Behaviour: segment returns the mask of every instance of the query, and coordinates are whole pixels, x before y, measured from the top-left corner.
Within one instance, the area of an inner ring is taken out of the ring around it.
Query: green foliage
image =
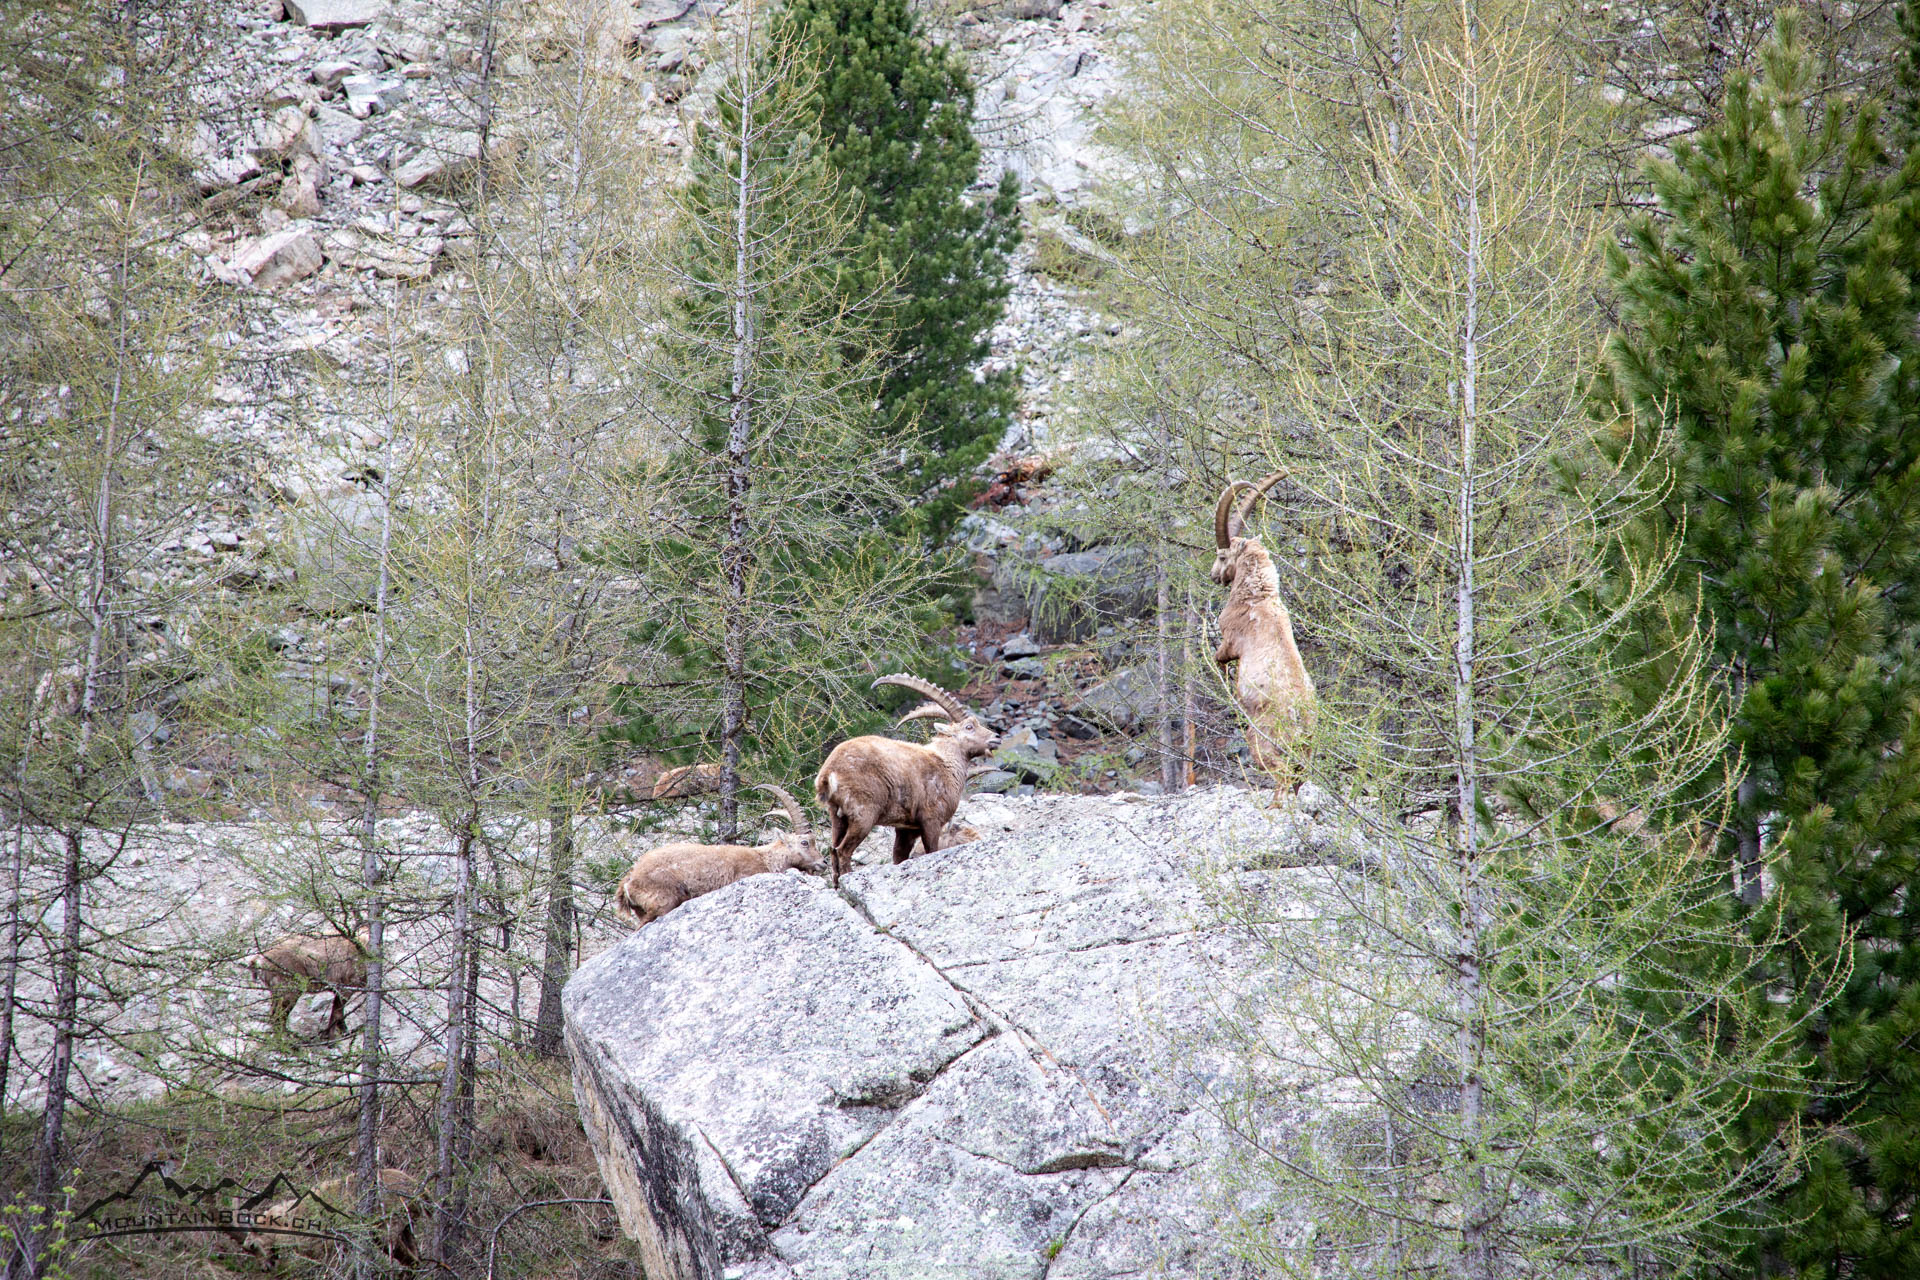
[[[1612,554],[1623,522],[1649,501],[1629,469],[1606,469],[1614,501],[1570,502],[1554,485],[1553,457],[1592,448],[1581,396],[1595,347],[1596,167],[1588,164],[1589,103],[1551,17],[1523,3],[1349,7],[1320,0],[1228,0],[1197,20],[1167,11],[1142,40],[1143,90],[1114,130],[1146,188],[1126,222],[1157,228],[1116,253],[1142,317],[1139,391],[1113,382],[1140,424],[1134,446],[1183,479],[1224,458],[1241,477],[1284,468],[1288,479],[1252,526],[1265,540],[1320,698],[1309,768],[1323,794],[1316,815],[1351,851],[1323,876],[1288,881],[1309,903],[1282,909],[1244,871],[1272,855],[1257,845],[1209,872],[1221,926],[1264,947],[1262,976],[1224,1000],[1194,1056],[1227,1132],[1216,1168],[1224,1231],[1255,1275],[1306,1278],[1680,1273],[1711,1256],[1780,1163],[1737,1142],[1745,1099],[1796,1083],[1778,1068],[1784,1021],[1749,989],[1737,934],[1699,901],[1722,877],[1666,822],[1675,797],[1722,758],[1721,702],[1699,677],[1695,637],[1668,636],[1656,705],[1626,706],[1618,691],[1655,657],[1566,602],[1611,577],[1629,603],[1658,588],[1660,559]],[[1729,1044],[1701,1034],[1703,1008],[1721,1013]],[[1124,511],[1135,520],[1164,499],[1142,493]]]
[[[1786,21],[1763,55],[1764,74],[1731,81],[1723,120],[1650,173],[1665,217],[1639,219],[1610,266],[1627,328],[1613,339],[1597,387],[1599,413],[1618,422],[1613,456],[1653,464],[1670,484],[1633,528],[1641,547],[1676,557],[1671,597],[1641,627],[1652,645],[1697,601],[1714,627],[1711,661],[1737,703],[1731,747],[1745,773],[1731,820],[1719,827],[1722,853],[1741,862],[1745,900],[1757,900],[1762,860],[1776,883],[1774,902],[1794,943],[1767,946],[1758,982],[1786,989],[1799,1002],[1831,998],[1827,1016],[1806,1034],[1815,1065],[1804,1109],[1759,1104],[1750,1119],[1756,1143],[1800,1125],[1811,1144],[1811,1165],[1778,1207],[1784,1227],[1762,1249],[1764,1265],[1811,1277],[1920,1275],[1920,1233],[1909,1217],[1920,1183],[1920,1081],[1907,1069],[1920,1028],[1920,754],[1920,686],[1914,644],[1920,597],[1920,154],[1891,167],[1871,110],[1807,109],[1808,61]],[[1852,944],[1852,973],[1836,991],[1821,982]],[[1644,704],[1657,694],[1644,682],[1635,691]]]
[[[1912,152],[1920,138],[1920,9],[1910,0],[1906,0],[1898,6],[1895,17],[1902,46],[1894,60],[1895,68],[1893,102],[1892,141],[1903,155]]]
[[[714,117],[697,138],[679,210],[657,257],[660,338],[655,359],[642,368],[657,394],[648,406],[662,443],[643,461],[635,482],[657,495],[650,522],[631,550],[663,606],[651,611],[641,638],[676,664],[674,672],[653,689],[629,688],[630,730],[693,760],[723,754],[722,828],[730,833],[734,772],[787,779],[811,772],[826,741],[872,711],[864,695],[872,677],[913,663],[939,619],[928,601],[939,582],[928,558],[886,529],[905,507],[896,452],[879,436],[872,412],[884,379],[883,347],[893,309],[892,274],[873,271],[858,236],[856,203],[831,165],[821,125],[819,79],[805,49],[775,32],[760,49],[750,21],[743,30]]]
[[[970,202],[966,194],[978,174],[980,149],[970,130],[974,90],[961,56],[927,39],[905,0],[792,0],[774,21],[776,39],[792,40],[821,70],[813,91],[824,130],[822,155],[856,205],[853,249],[844,286],[852,297],[888,290],[894,304],[884,322],[877,416],[881,437],[911,450],[907,488],[926,500],[902,526],[938,541],[959,515],[970,490],[965,477],[992,452],[1007,424],[1018,390],[1011,371],[975,380],[972,367],[987,355],[987,332],[1001,314],[1007,293],[1006,256],[1018,243],[1017,180],[1006,173],[990,198]]]

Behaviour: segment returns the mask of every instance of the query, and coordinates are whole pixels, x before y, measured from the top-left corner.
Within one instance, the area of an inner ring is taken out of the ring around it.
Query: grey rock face
[[[567,1023],[584,1120],[628,1233],[641,1243],[650,1275],[718,1276],[720,1263],[767,1253],[766,1232],[786,1220],[807,1192],[838,1162],[863,1147],[924,1084],[989,1031],[960,994],[908,948],[874,931],[844,900],[792,874],[754,877],[693,901],[584,966],[566,988]]]
[[[1241,1273],[1222,1249],[1199,1169],[1220,1140],[1173,1066],[1172,1045],[1193,1046],[1212,990],[1252,962],[1240,940],[1205,929],[1192,871],[1202,860],[1270,868],[1252,873],[1275,892],[1304,897],[1331,872],[1318,865],[1288,867],[1313,845],[1311,819],[1226,787],[1159,802],[1127,797],[969,798],[959,815],[982,839],[934,854],[855,870],[837,893],[799,873],[753,877],[694,901],[584,965],[565,990],[577,1098],[607,1185],[653,1276],[803,1280],[984,1280],[1135,1275],[1231,1277]]]
[[[375,113],[391,111],[407,97],[408,89],[405,81],[397,77],[373,74],[348,75],[339,82],[353,116],[363,119]]]
[[[297,511],[288,521],[285,548],[310,606],[325,612],[355,607],[371,599],[375,590],[378,540],[385,507],[380,495],[356,490],[326,497]]]
[[[289,227],[249,243],[235,254],[230,263],[232,269],[260,288],[269,289],[304,278],[320,270],[324,262],[320,244],[308,229]]]
[[[1004,735],[1002,745],[991,757],[1001,769],[1012,772],[1023,782],[1044,782],[1060,768],[1056,745],[1051,741],[1038,735],[1030,728],[1021,728]]]
[[[335,31],[366,26],[382,16],[388,8],[387,0],[283,0],[288,19],[316,30]]]
[[[1145,550],[1127,547],[1105,547],[1063,554],[1037,562],[1036,572],[1017,585],[1023,595],[1034,635],[1048,645],[1091,637],[1102,622],[1141,617],[1151,608],[1154,594],[1151,565]],[[1004,591],[1015,583],[996,579],[996,585]]]
[[[1130,731],[1144,724],[1152,716],[1155,705],[1155,692],[1151,675],[1144,667],[1125,668],[1108,680],[1085,691],[1080,697],[1080,707],[1089,715],[1124,731]]]
[[[1016,774],[1005,770],[992,769],[975,776],[970,782],[971,788],[976,792],[990,794],[1004,793],[1014,787],[1019,780]]]
[[[1029,633],[1022,632],[1009,638],[1002,647],[1002,656],[1008,660],[1036,657],[1042,652],[1042,647]]]

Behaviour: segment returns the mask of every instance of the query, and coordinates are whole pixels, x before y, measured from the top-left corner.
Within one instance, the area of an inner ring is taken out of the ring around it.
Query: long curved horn
[[[1264,478],[1256,485],[1248,485],[1246,494],[1241,500],[1231,524],[1231,534],[1238,537],[1242,528],[1253,507],[1266,493],[1272,486],[1285,477],[1285,471],[1275,471]]]
[[[938,704],[929,702],[923,704],[902,718],[897,723],[896,727],[902,727],[908,723],[920,719],[952,719],[946,709]]]
[[[968,713],[952,694],[925,680],[905,674],[891,674],[877,678],[872,687],[877,688],[883,685],[894,685],[915,691],[944,708],[949,718],[955,721],[963,720]]]
[[[756,789],[770,793],[779,801],[786,812],[792,830],[811,840],[813,832],[804,810],[789,792],[774,784],[757,784]]]
[[[1221,550],[1227,549],[1234,534],[1229,522],[1233,497],[1240,490],[1249,486],[1243,481],[1231,481],[1222,491],[1217,503],[1214,522],[1217,548]]]

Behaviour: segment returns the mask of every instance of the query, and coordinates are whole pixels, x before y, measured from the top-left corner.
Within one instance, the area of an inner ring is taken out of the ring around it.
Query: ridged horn
[[[1217,548],[1224,551],[1229,547],[1233,532],[1229,524],[1233,499],[1236,493],[1249,486],[1243,481],[1232,481],[1223,489],[1217,502],[1214,522]]]
[[[774,784],[757,784],[756,789],[770,793],[779,801],[786,813],[792,830],[811,840],[813,833],[805,811],[789,792]]]
[[[877,688],[883,685],[896,685],[919,693],[944,709],[949,719],[957,721],[964,719],[968,713],[953,695],[928,681],[907,674],[891,674],[877,678],[872,687]]]
[[[1241,500],[1230,526],[1231,536],[1240,537],[1241,530],[1254,505],[1263,497],[1272,486],[1284,478],[1285,472],[1277,471],[1268,475],[1255,485],[1245,486],[1248,490]]]
[[[935,703],[929,702],[922,705],[906,715],[897,722],[896,727],[902,727],[915,720],[932,718],[947,719],[951,718],[945,708]]]

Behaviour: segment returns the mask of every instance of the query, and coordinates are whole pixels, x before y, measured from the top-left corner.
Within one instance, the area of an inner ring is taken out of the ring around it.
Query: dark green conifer
[[[1896,165],[1883,146],[1873,110],[1812,112],[1806,106],[1807,65],[1788,19],[1763,53],[1763,74],[1731,81],[1724,118],[1651,172],[1662,215],[1640,219],[1611,265],[1624,319],[1597,386],[1601,413],[1638,426],[1616,438],[1616,452],[1671,486],[1637,529],[1642,541],[1675,553],[1672,615],[1686,619],[1697,600],[1714,630],[1714,659],[1734,705],[1739,793],[1718,845],[1761,942],[1755,989],[1828,1008],[1806,1024],[1807,1092],[1803,1104],[1757,1103],[1750,1118],[1755,1143],[1805,1141],[1809,1160],[1774,1204],[1773,1225],[1755,1245],[1755,1274],[1890,1280],[1920,1276],[1920,966],[1920,671],[1914,648],[1920,605],[1920,154]],[[1827,990],[1820,978],[1852,944],[1851,967]],[[1776,935],[1760,925],[1777,907],[1786,928]]]
[[[908,450],[908,488],[923,495],[916,522],[922,531],[938,535],[951,523],[971,489],[967,475],[996,445],[1008,423],[1018,389],[1010,371],[975,379],[974,368],[988,353],[988,333],[1002,313],[1007,292],[1006,255],[1018,244],[1017,181],[1008,173],[989,197],[971,200],[967,194],[979,174],[980,148],[972,132],[973,86],[960,55],[926,38],[905,0],[792,0],[776,21],[776,31],[790,33],[816,66],[827,159],[858,205],[858,251],[845,283],[851,296],[862,296],[892,276],[896,303],[887,320],[885,367],[878,408],[882,432]]]

